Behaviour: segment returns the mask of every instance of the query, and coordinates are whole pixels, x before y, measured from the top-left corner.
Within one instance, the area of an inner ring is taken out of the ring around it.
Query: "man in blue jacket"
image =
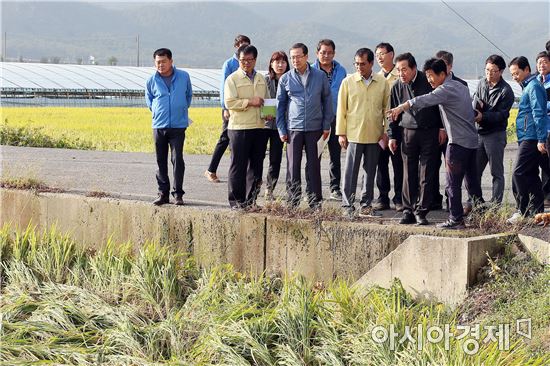
[[[546,94],[543,86],[532,73],[527,58],[520,56],[511,60],[508,66],[513,79],[520,84],[523,90],[519,103],[516,124],[517,141],[519,146],[512,180],[514,197],[515,195],[518,211],[507,221],[512,224],[519,223],[524,216],[531,216],[544,210],[542,186],[538,171],[539,154],[546,154],[547,123]]]
[[[173,169],[173,183],[172,194],[175,198],[175,205],[183,205],[183,179],[185,168],[183,157],[183,148],[186,129],[189,125],[188,110],[192,100],[192,88],[189,74],[185,71],[176,69],[173,65],[172,54],[168,48],[160,48],[153,53],[154,60],[157,71],[147,80],[145,94],[146,104],[152,112],[152,124],[158,170],[156,175],[159,193],[158,198],[152,203],[159,205],[169,203],[169,197],[170,183],[168,175],[168,150],[170,147]]]
[[[317,49],[317,59],[312,66],[324,72],[328,79],[331,92],[333,112],[336,113],[338,97],[338,92],[343,79],[347,76],[346,69],[334,60],[335,54],[335,43],[330,39],[323,39],[318,42]],[[329,173],[330,181],[330,199],[334,200],[341,201],[342,195],[340,187],[341,177],[341,147],[338,141],[338,137],[335,133],[336,123],[335,117],[331,123],[331,132],[327,142],[330,159]],[[309,192],[309,178],[306,173],[306,192]]]
[[[310,66],[308,62],[308,47],[302,43],[295,43],[290,50],[290,58],[293,68],[282,76],[278,84],[277,97],[277,112],[276,123],[282,141],[287,143],[287,190],[289,203],[294,207],[298,207],[301,196],[301,169],[302,151],[305,146],[307,162],[307,171],[310,181],[311,193],[308,198],[309,206],[314,209],[320,208],[322,199],[320,168],[320,162],[317,144],[321,137],[326,141],[330,132],[330,125],[334,118],[330,89],[327,77],[324,73]]]
[[[545,89],[547,98],[547,112],[550,117],[550,54],[546,51],[541,51],[536,58],[536,64],[538,73],[537,77],[543,85]],[[543,193],[545,196],[545,206],[550,206],[550,160],[549,162],[550,154],[550,122],[548,126],[547,150],[549,151],[549,155],[542,155],[539,164],[541,168],[542,174]]]

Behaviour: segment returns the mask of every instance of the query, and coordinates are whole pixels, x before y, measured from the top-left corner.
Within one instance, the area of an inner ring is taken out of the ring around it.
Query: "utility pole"
[[[137,47],[137,65],[139,68],[140,64],[140,49],[139,34],[138,34],[136,39]]]

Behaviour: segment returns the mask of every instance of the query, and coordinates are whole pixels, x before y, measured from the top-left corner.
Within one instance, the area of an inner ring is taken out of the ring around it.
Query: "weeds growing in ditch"
[[[30,227],[22,231],[6,226],[0,230],[0,263],[2,284],[0,306],[2,317],[0,361],[6,364],[44,363],[78,365],[146,365],[157,364],[200,365],[419,365],[541,365],[550,362],[548,354],[536,354],[523,342],[512,341],[510,350],[498,350],[498,343],[480,343],[478,352],[471,356],[464,353],[464,341],[451,337],[448,344],[425,342],[421,350],[411,342],[378,341],[371,335],[376,326],[394,330],[402,338],[406,327],[410,327],[412,339],[417,337],[417,326],[448,325],[453,332],[457,326],[457,313],[442,305],[417,302],[396,281],[389,290],[374,288],[364,293],[343,281],[315,284],[301,277],[251,276],[240,274],[227,265],[207,270],[199,270],[192,258],[174,248],[150,243],[134,251],[130,243],[120,244],[110,241],[98,250],[88,250],[54,228],[41,233]],[[542,318],[542,327],[549,324]]]
[[[50,187],[41,180],[35,178],[29,177],[3,177],[0,181],[0,187],[2,188],[13,189],[30,190],[38,192],[46,192],[61,193],[64,191],[59,188]]]

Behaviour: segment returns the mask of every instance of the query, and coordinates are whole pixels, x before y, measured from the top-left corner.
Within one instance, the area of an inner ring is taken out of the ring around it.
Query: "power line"
[[[459,17],[473,29],[489,42],[502,53],[507,57],[510,58],[510,56],[504,51],[500,48],[492,41],[473,25],[459,13],[449,5],[443,0],[439,0],[446,6],[454,13]]]

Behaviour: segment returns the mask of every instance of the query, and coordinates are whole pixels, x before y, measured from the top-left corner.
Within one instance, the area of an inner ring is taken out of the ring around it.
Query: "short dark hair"
[[[491,55],[486,59],[485,64],[490,63],[496,65],[499,69],[501,71],[505,69],[506,68],[506,64],[502,56],[496,54],[492,54],[494,55]]]
[[[153,57],[155,60],[156,56],[165,56],[169,59],[171,60],[172,58],[172,53],[170,49],[166,48],[160,48],[156,50],[155,50],[153,54]]]
[[[287,66],[285,72],[289,71],[290,69],[288,57],[285,52],[281,50],[282,51],[277,51],[272,54],[268,65],[268,73],[271,80],[275,79],[276,75],[276,74],[271,64],[272,64],[273,61],[284,60],[287,64]]]
[[[383,48],[388,52],[394,52],[394,49],[391,44],[384,42],[382,42],[377,45],[376,44],[375,50],[379,48]]]
[[[302,49],[304,55],[308,55],[308,49],[306,45],[302,43],[296,43],[292,45],[291,50],[294,49],[298,49],[298,48]]]
[[[321,46],[325,45],[326,46],[332,47],[332,50],[335,51],[335,43],[330,39],[323,39],[319,41],[317,47],[317,51],[319,51],[321,47]]]
[[[531,70],[531,68],[529,62],[527,58],[523,56],[517,56],[519,57],[515,57],[509,62],[508,67],[513,66],[511,65],[516,65],[519,69],[524,70],[528,67],[530,72]]]
[[[410,52],[406,52],[406,53],[401,54],[396,57],[395,60],[396,63],[402,61],[407,61],[409,67],[411,68],[415,68],[418,66],[414,57]]]
[[[246,55],[252,54],[254,59],[256,59],[258,54],[258,52],[255,46],[251,45],[243,45],[237,49],[237,54],[240,58],[241,54]]]
[[[436,53],[435,57],[439,59],[442,59],[447,65],[452,66],[454,58],[452,53],[444,50],[441,50]]]
[[[441,58],[431,58],[427,60],[426,60],[423,67],[423,71],[425,72],[429,70],[433,71],[436,74],[445,73],[446,76],[447,74],[447,66],[443,59]]]
[[[550,54],[546,51],[542,51],[538,53],[536,57],[536,61],[537,63],[540,58],[548,58],[546,59],[550,61]]]
[[[368,62],[371,63],[374,61],[374,55],[372,51],[368,48],[361,48],[357,50],[355,54],[356,57],[364,57],[366,54]]]
[[[236,36],[234,40],[234,47],[238,47],[242,42],[246,42],[246,43],[250,44],[251,42],[250,38],[245,35],[240,34]]]
[[[548,53],[549,51],[550,53],[550,39],[548,42],[547,40],[545,47]]]

